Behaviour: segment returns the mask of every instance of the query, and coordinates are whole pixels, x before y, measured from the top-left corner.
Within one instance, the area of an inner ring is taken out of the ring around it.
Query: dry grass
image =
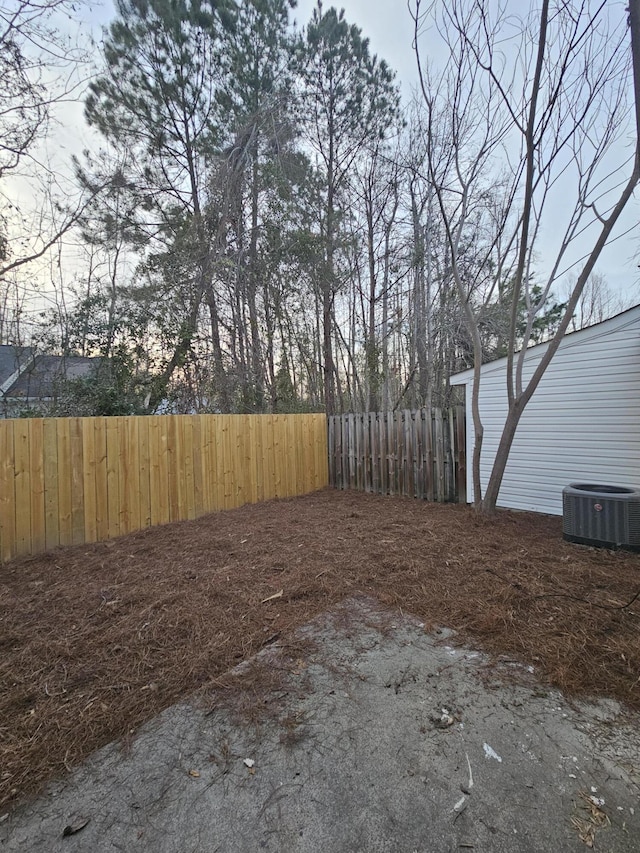
[[[224,687],[223,673],[349,595],[360,592],[377,597],[382,604],[407,610],[431,625],[444,624],[458,629],[461,638],[494,654],[505,654],[535,664],[539,678],[573,695],[606,694],[640,709],[640,599],[625,607],[640,588],[640,556],[589,549],[562,542],[560,519],[507,512],[488,522],[465,506],[441,505],[348,492],[325,491],[301,498],[250,506],[188,522],[148,530],[107,543],[69,548],[15,561],[0,568],[0,804],[29,794],[100,746],[127,733],[181,697],[213,681]]]

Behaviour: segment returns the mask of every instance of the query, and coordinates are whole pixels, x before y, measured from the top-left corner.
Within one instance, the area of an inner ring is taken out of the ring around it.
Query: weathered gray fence
[[[432,501],[466,501],[465,407],[459,406],[445,411],[438,409],[403,410],[392,412],[350,414],[328,417],[329,484],[340,489],[353,489],[389,495],[405,495]]]

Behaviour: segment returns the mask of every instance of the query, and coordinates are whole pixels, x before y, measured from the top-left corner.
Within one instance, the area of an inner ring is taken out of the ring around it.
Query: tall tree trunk
[[[335,290],[334,243],[334,203],[333,170],[332,160],[330,157],[329,170],[327,204],[326,237],[326,272],[322,285],[323,350],[323,357],[325,412],[330,415],[336,412],[335,375],[336,366],[334,362],[333,345],[333,310]]]
[[[368,394],[367,407],[368,411],[377,411],[380,406],[380,397],[379,356],[375,324],[377,294],[376,269],[374,243],[373,192],[371,187],[367,187],[366,199],[365,197],[367,228],[368,286],[368,312],[367,325],[365,331],[366,371]]]
[[[421,407],[425,405],[429,381],[428,370],[425,294],[425,242],[424,227],[421,221],[421,216],[413,185],[410,189],[411,197],[414,251],[413,265],[414,281],[414,317],[413,328],[414,332],[415,360],[418,370],[418,387],[417,402]],[[413,353],[410,362],[414,363]]]
[[[262,411],[264,406],[264,371],[256,300],[258,287],[258,254],[259,206],[259,180],[257,140],[254,144],[251,183],[251,229],[249,246],[247,292],[250,329],[250,349],[253,408],[258,411]]]

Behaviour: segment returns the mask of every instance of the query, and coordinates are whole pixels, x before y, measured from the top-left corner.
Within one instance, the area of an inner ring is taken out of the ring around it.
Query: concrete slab
[[[256,725],[238,724],[229,708],[218,707],[212,712],[196,701],[172,707],[137,732],[128,745],[112,744],[98,752],[66,779],[51,785],[43,796],[8,815],[0,825],[0,850],[57,853],[124,851],[242,853],[246,851],[407,853],[584,851],[588,842],[604,853],[640,852],[640,726],[613,702],[568,704],[560,694],[542,689],[527,669],[508,662],[490,665],[477,651],[452,647],[447,630],[428,634],[416,619],[387,614],[367,599],[354,599],[305,627],[300,634],[314,643],[290,666],[287,687],[265,699],[281,703],[277,717]],[[259,656],[261,665],[277,667],[279,651],[273,647]],[[88,820],[75,834],[62,836],[66,826],[76,830]]]

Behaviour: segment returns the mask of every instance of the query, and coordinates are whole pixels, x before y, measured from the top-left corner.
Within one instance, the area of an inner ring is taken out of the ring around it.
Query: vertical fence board
[[[179,418],[172,418],[168,425],[167,436],[168,497],[170,521],[176,521],[179,517],[180,500],[183,493],[183,471],[180,462],[181,445],[180,440],[180,423]]]
[[[211,416],[204,415],[200,418],[201,430],[202,460],[202,485],[203,513],[211,512],[214,506],[213,493],[213,486],[215,475],[215,459],[214,444],[212,430],[212,421]]]
[[[398,488],[398,494],[403,495],[407,495],[407,480],[406,476],[407,460],[407,447],[406,449],[404,426],[406,413],[404,409],[395,413],[395,428],[399,459]]]
[[[338,487],[341,489],[347,488],[344,479],[344,472],[346,468],[344,460],[345,445],[344,447],[345,431],[342,418],[337,418],[336,423],[337,430],[336,435],[337,439],[336,444],[336,450],[337,454],[336,459],[336,474]]]
[[[314,489],[325,488],[329,483],[329,473],[327,455],[327,425],[325,420],[318,418],[315,419],[314,436]]]
[[[45,503],[43,441],[44,443],[43,428],[43,419],[29,419],[29,433],[31,488],[30,516],[31,522],[30,547],[35,551],[41,551],[45,549],[46,532],[45,517]]]
[[[300,483],[300,492],[307,493],[314,490],[314,472],[313,472],[315,457],[315,444],[313,430],[307,429],[303,429],[303,424],[301,420],[298,425],[301,437],[300,443],[301,449],[301,460],[303,477]],[[326,465],[328,460],[324,460]]]
[[[81,544],[85,542],[84,493],[84,483],[83,470],[84,466],[83,451],[83,431],[81,418],[71,418],[69,423],[70,433],[71,473],[72,519],[72,544]]]
[[[342,476],[342,422],[340,417],[334,416],[332,425],[335,438],[334,474],[335,478],[333,485],[339,489],[343,489]]]
[[[59,519],[58,476],[58,458],[57,421],[53,419],[46,419],[43,423],[43,438],[45,505],[45,549],[51,549],[60,544]]]
[[[237,415],[230,415],[230,451],[228,473],[230,485],[231,501],[231,507],[235,508],[242,502],[243,486],[241,473],[242,467],[242,454],[241,437],[239,429],[239,420],[241,416]]]
[[[334,424],[335,420],[335,416],[328,416],[327,423],[327,436],[329,484],[333,487],[337,487],[336,479],[335,458],[335,428]]]
[[[263,467],[264,471],[265,493],[265,499],[271,499],[276,496],[275,479],[275,462],[274,431],[273,416],[267,415],[262,422],[262,439],[264,452]]]
[[[346,465],[343,466],[343,480],[346,489],[355,488],[355,457],[353,423],[353,416],[348,414],[345,418],[345,435],[344,439],[347,450]]]
[[[346,489],[350,488],[350,470],[349,465],[350,443],[350,434],[348,417],[345,416],[342,420],[342,437],[343,455],[341,467],[341,475],[342,488]]]
[[[293,415],[285,415],[285,421],[286,451],[284,455],[287,472],[287,496],[295,495],[298,472],[295,445],[295,433]]]
[[[247,426],[249,420],[249,416],[245,414],[238,417],[237,425],[238,435],[238,450],[240,455],[238,468],[239,472],[238,480],[241,484],[241,489],[238,493],[237,497],[238,505],[252,502],[251,491],[252,488],[250,470],[251,455],[250,438]]]
[[[14,487],[16,512],[15,529],[16,547],[19,552],[24,552],[30,542],[31,532],[31,488],[29,434],[29,426],[27,420],[19,420],[15,422],[13,439],[14,443],[15,466],[14,471],[15,483]]]
[[[274,470],[274,496],[280,498],[286,496],[286,473],[283,463],[285,456],[282,450],[285,442],[284,433],[284,416],[275,414],[272,418],[273,434],[273,458],[275,463]]]
[[[354,440],[355,458],[355,474],[356,486],[358,490],[363,490],[364,486],[363,479],[363,458],[364,454],[363,449],[363,419],[362,415],[358,413],[353,415]]]
[[[121,530],[120,523],[120,481],[119,477],[120,457],[120,437],[117,418],[107,418],[105,422],[106,444],[107,489],[108,537],[112,538],[120,535]]]
[[[279,424],[277,415],[271,415],[267,417],[267,462],[269,493],[269,498],[276,498],[280,496],[280,467],[277,463],[277,457],[280,451],[280,438],[278,434]]]
[[[283,416],[283,424],[284,430],[283,435],[286,448],[286,452],[283,454],[287,497],[290,497],[294,492],[297,473],[294,444],[295,438],[292,420],[292,416],[287,414]]]
[[[433,443],[433,420],[430,412],[425,411],[422,424],[425,453],[424,469],[426,482],[425,483],[425,499],[431,502],[436,500],[436,492],[434,474]]]
[[[255,464],[257,492],[257,501],[265,501],[269,495],[267,480],[268,478],[268,468],[266,463],[267,451],[267,447],[266,416],[255,420],[255,442],[254,446],[255,454]]]
[[[296,430],[296,443],[298,471],[298,480],[296,494],[307,493],[313,489],[310,476],[310,471],[313,448],[310,443],[310,438],[307,434],[300,419],[294,418]]]
[[[464,406],[456,406],[456,446],[458,477],[457,483],[458,489],[458,498],[461,503],[467,503],[467,481],[466,458],[465,410]]]
[[[82,465],[84,508],[84,542],[94,542],[98,540],[97,529],[98,510],[97,503],[96,475],[98,468],[96,461],[96,432],[93,418],[87,418],[81,420],[83,466]]]
[[[203,442],[201,420],[198,416],[193,415],[189,417],[191,433],[192,453],[193,489],[193,499],[194,517],[197,518],[204,514],[203,483]]]
[[[416,464],[414,444],[415,424],[415,412],[408,410],[405,413],[405,441],[407,461],[407,494],[411,497],[416,497],[416,479],[415,475],[416,469]]]
[[[363,457],[363,487],[365,492],[371,492],[371,461],[372,453],[371,440],[370,417],[370,413],[366,413],[361,416],[362,420],[364,434]]]
[[[72,513],[72,497],[71,493],[72,482],[70,436],[70,419],[61,419],[57,428],[58,494],[59,540],[61,545],[71,545],[73,538]]]
[[[301,428],[302,424],[295,416],[291,417],[293,427],[294,437],[294,450],[296,470],[296,474],[294,495],[302,493],[309,490],[306,487],[307,473],[304,466],[305,457],[304,436]]]
[[[447,451],[448,455],[447,462],[447,476],[448,480],[447,497],[447,501],[453,501],[457,493],[457,482],[455,458],[456,438],[454,419],[454,410],[452,408],[448,410],[448,442]]]
[[[226,476],[228,504],[229,508],[234,508],[238,506],[239,495],[242,489],[242,485],[240,481],[240,477],[236,476],[236,471],[239,466],[240,452],[239,439],[237,427],[237,415],[229,415],[227,418],[228,427],[227,432],[227,444],[225,448],[226,460],[225,476]]]
[[[379,464],[379,492],[385,496],[388,492],[387,462],[385,418],[384,414],[378,414],[376,417],[379,445],[378,466]]]
[[[396,466],[397,450],[395,443],[394,428],[394,413],[388,411],[385,415],[386,429],[386,443],[388,466],[388,494],[392,496],[396,494],[397,490],[397,470]]]
[[[315,445],[313,431],[309,429],[304,430],[302,421],[298,418],[297,422],[300,433],[300,438],[301,460],[303,477],[299,487],[301,492],[306,493],[313,491],[314,487],[314,479],[313,472],[315,453]]]
[[[15,480],[14,468],[13,421],[0,422],[0,518],[1,558],[5,560],[9,559],[16,553],[15,540],[15,494],[14,490]]]
[[[218,420],[214,437],[213,452],[215,459],[215,472],[212,484],[213,488],[213,496],[215,507],[224,508],[225,504],[224,477],[224,449],[223,445],[222,420]]]
[[[327,429],[326,420],[321,417],[315,417],[312,422],[315,426],[314,430],[315,460],[314,470],[315,474],[314,479],[314,489],[325,488],[328,484],[327,443]]]
[[[221,415],[223,423],[222,434],[223,468],[224,486],[224,507],[227,509],[233,508],[235,504],[235,488],[233,478],[233,459],[235,451],[232,432],[233,428],[232,415]]]
[[[140,529],[140,507],[139,498],[140,488],[139,431],[137,418],[120,418],[119,427],[124,440],[120,445],[120,476],[122,509],[121,518],[122,532],[130,532]]]
[[[171,519],[171,514],[169,500],[169,488],[168,471],[169,465],[168,424],[164,423],[162,416],[151,416],[149,424],[149,439],[151,460],[150,471],[150,492],[152,496],[151,511],[151,525],[167,524]]]
[[[415,480],[416,498],[425,499],[424,480],[424,442],[423,438],[424,432],[424,410],[415,411],[414,424],[415,435],[414,440],[415,466]]]
[[[184,474],[184,492],[179,503],[182,508],[179,513],[183,518],[185,511],[187,520],[196,518],[195,485],[193,424],[191,416],[185,415],[180,418],[181,431],[182,451],[181,455]]]
[[[294,486],[296,477],[295,456],[293,449],[294,436],[292,426],[291,415],[283,415],[283,440],[286,450],[283,454],[284,480],[286,484],[285,488],[287,497],[291,496],[294,490]]]
[[[245,437],[245,444],[244,451],[245,455],[244,470],[244,476],[246,483],[246,500],[250,503],[257,503],[258,497],[256,439],[256,434],[255,419],[249,415],[245,415],[243,421],[243,433]]]
[[[92,425],[94,433],[95,459],[95,469],[94,473],[96,500],[96,541],[102,541],[108,538],[109,532],[108,490],[106,428],[106,417],[101,417],[87,419]]]
[[[441,502],[444,500],[445,484],[445,471],[444,467],[445,461],[444,434],[442,414],[440,409],[435,409],[435,417],[434,421],[435,425],[434,436],[435,464],[435,484],[436,500]]]
[[[378,492],[380,485],[379,469],[380,450],[378,426],[376,413],[369,413],[368,415],[371,445],[370,444],[371,469],[370,490],[374,493]]]
[[[138,426],[139,491],[139,522],[140,528],[145,528],[151,525],[151,477],[150,473],[151,465],[151,458],[149,441],[150,429],[149,418],[142,417],[137,418]]]

